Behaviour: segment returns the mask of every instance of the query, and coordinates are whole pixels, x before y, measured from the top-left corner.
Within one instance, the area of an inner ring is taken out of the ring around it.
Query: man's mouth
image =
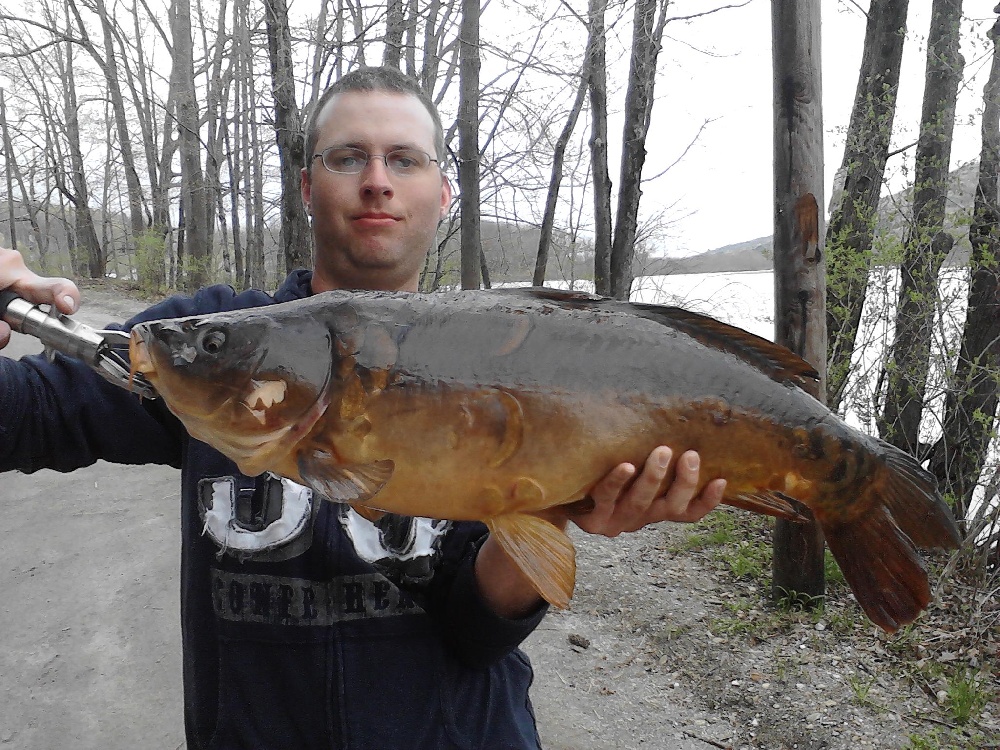
[[[355,216],[354,220],[363,224],[384,225],[388,225],[397,222],[400,218],[388,213],[378,212],[367,212]]]

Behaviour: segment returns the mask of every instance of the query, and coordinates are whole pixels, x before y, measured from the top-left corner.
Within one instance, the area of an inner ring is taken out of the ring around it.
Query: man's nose
[[[362,171],[362,191],[366,194],[372,195],[377,194],[391,196],[393,192],[393,188],[388,168],[384,157],[371,156]]]

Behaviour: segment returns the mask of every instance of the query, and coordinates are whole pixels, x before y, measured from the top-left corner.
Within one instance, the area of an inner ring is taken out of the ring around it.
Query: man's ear
[[[450,182],[447,176],[442,173],[441,205],[440,214],[440,220],[444,220],[448,215],[451,203],[452,193]]]
[[[302,201],[308,215],[312,216],[311,201],[311,177],[308,169],[302,168],[300,171],[300,193]]]

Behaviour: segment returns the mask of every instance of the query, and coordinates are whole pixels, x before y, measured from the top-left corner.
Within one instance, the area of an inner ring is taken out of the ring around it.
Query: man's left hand
[[[672,463],[673,452],[669,447],[661,446],[651,452],[637,477],[635,465],[627,463],[620,464],[594,486],[590,493],[595,505],[591,511],[571,518],[585,532],[612,537],[659,521],[692,522],[698,521],[717,506],[722,499],[726,484],[725,479],[713,479],[698,493],[700,458],[696,451],[687,451]],[[674,474],[661,495],[660,490],[668,476],[668,471]]]

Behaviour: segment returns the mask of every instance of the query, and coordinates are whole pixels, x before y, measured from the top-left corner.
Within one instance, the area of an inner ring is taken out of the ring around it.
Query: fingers
[[[73,282],[67,279],[41,277],[29,271],[29,275],[8,286],[14,291],[27,300],[35,304],[53,304],[62,314],[74,314],[79,307],[80,297],[79,290]]]
[[[719,505],[722,501],[727,483],[725,479],[718,478],[711,481],[703,488],[701,492],[692,499],[681,509],[677,512],[671,512],[666,520],[684,523],[692,523],[700,520]]]
[[[34,304],[53,304],[60,313],[72,314],[79,308],[80,292],[73,282],[65,278],[43,277],[33,272],[25,266],[23,258],[19,252],[5,248],[0,248],[0,289],[10,289]],[[0,341],[4,334],[0,329]]]
[[[638,476],[633,464],[621,464],[590,490],[595,506],[591,513],[573,519],[583,530],[612,537],[626,531],[633,531],[658,521],[693,522],[699,520],[716,507],[722,500],[726,485],[724,479],[713,479],[699,491],[700,456],[694,451],[687,451],[671,466],[672,453],[670,448],[661,446],[651,452]],[[660,495],[660,488],[665,486],[666,490]]]
[[[590,495],[594,502],[594,508],[584,516],[574,519],[578,526],[591,533],[606,533],[601,530],[607,528],[610,521],[616,510],[617,502],[636,473],[636,467],[628,462],[619,465],[614,469],[591,490]]]

